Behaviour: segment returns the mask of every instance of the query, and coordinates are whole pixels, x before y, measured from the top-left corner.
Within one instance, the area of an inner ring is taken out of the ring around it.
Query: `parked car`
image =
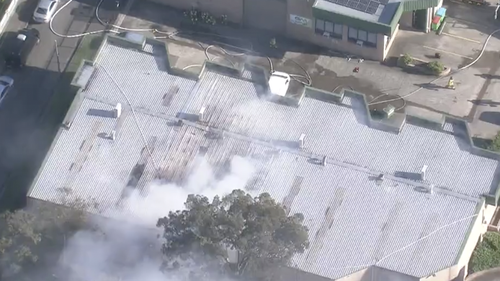
[[[6,76],[0,76],[0,105],[4,99],[7,95],[9,91],[12,87],[14,83],[14,79],[10,77]]]
[[[57,6],[58,0],[39,0],[38,4],[34,12],[33,19],[36,22],[41,23],[45,23],[50,21],[56,10]]]
[[[39,32],[35,29],[25,29],[21,30],[11,38],[7,36],[5,44],[4,58],[5,64],[7,68],[20,68],[25,65],[29,55],[40,40],[39,37]]]

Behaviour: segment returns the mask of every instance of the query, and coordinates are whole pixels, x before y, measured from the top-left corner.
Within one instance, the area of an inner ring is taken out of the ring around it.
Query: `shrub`
[[[493,138],[491,142],[487,148],[489,150],[497,152],[500,152],[500,132],[498,132],[496,136]]]
[[[441,62],[437,61],[433,61],[427,64],[427,68],[434,74],[437,75],[441,74],[444,70],[444,66]]]
[[[483,241],[477,246],[472,255],[469,266],[469,273],[472,273],[493,268],[500,266],[500,234],[493,232],[487,232],[483,237]]]
[[[410,55],[406,54],[404,54],[404,55],[400,57],[400,61],[402,65],[407,66],[413,63],[413,59]]]

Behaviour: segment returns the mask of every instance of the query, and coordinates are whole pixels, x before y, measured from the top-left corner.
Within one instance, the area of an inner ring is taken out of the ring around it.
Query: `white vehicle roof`
[[[37,8],[39,8],[48,9],[49,7],[52,2],[57,2],[54,0],[42,0],[38,3]]]

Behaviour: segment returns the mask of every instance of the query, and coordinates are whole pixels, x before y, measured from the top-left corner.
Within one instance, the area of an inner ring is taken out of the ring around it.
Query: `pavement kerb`
[[[500,267],[482,271],[472,274],[465,279],[465,281],[495,281],[500,280]]]
[[[15,12],[18,2],[18,0],[11,0],[11,1],[0,22],[0,34],[3,33],[4,29],[13,13]]]

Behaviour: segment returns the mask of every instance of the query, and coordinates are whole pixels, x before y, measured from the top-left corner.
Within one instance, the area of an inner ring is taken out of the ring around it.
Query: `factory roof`
[[[366,32],[384,34],[391,37],[397,26],[403,12],[408,12],[436,7],[440,5],[438,0],[316,0],[312,6],[314,18],[346,25],[352,28],[361,30]],[[366,35],[360,35],[354,32],[352,37],[362,36],[358,40],[366,41]]]
[[[498,161],[472,154],[464,124],[446,119],[442,129],[433,129],[407,122],[398,133],[382,131],[368,126],[369,116],[362,96],[348,92],[337,104],[305,96],[297,108],[263,99],[262,86],[253,81],[257,74],[244,70],[241,79],[205,68],[198,80],[174,75],[167,70],[168,61],[163,49],[149,41],[141,52],[105,41],[85,89],[75,101],[70,126],[61,129],[28,195],[32,198],[59,203],[60,189],[70,189],[72,196],[96,200],[100,206],[127,206],[126,186],[140,190],[147,199],[148,184],[159,176],[154,166],[159,167],[161,178],[182,184],[201,155],[220,173],[235,154],[250,160],[257,169],[254,177],[247,185],[248,190],[268,193],[295,212],[303,212],[312,246],[305,253],[294,257],[292,264],[301,270],[329,278],[336,279],[373,265],[412,276],[423,277],[453,265],[461,250],[483,195],[495,192]],[[111,114],[118,102],[123,108],[118,118]],[[186,117],[197,116],[204,106],[202,121]],[[297,146],[301,134],[306,138],[302,149]],[[420,177],[423,166],[427,166],[424,180]],[[109,137],[112,131],[116,132],[114,141]]]
[[[390,25],[392,20],[401,1],[397,0],[322,0],[316,0],[314,7],[325,10],[331,11],[348,16],[372,22]]]

